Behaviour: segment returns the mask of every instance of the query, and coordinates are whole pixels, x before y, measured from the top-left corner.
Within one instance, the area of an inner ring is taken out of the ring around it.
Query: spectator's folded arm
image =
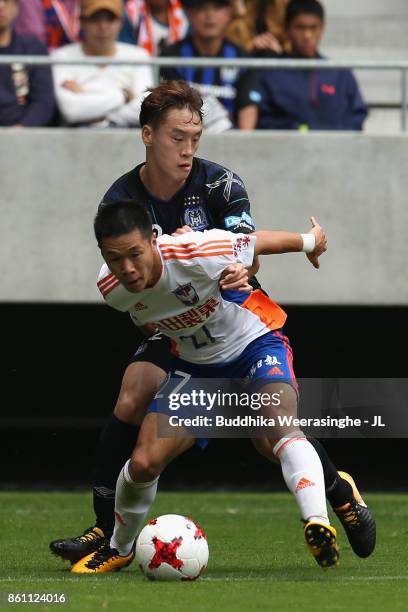
[[[142,95],[137,98],[132,100],[128,103],[114,110],[107,115],[109,122],[119,127],[135,126],[139,125],[139,117],[141,105],[143,99]]]
[[[110,122],[120,127],[133,126],[139,125],[139,120],[140,108],[143,100],[147,93],[147,89],[153,86],[154,84],[153,72],[150,66],[142,66],[135,69],[133,82],[131,88],[131,92],[133,99],[126,104],[111,112],[107,117]]]
[[[124,105],[125,99],[125,94],[119,89],[101,92],[98,91],[94,92],[74,93],[66,89],[61,84],[56,90],[57,103],[60,111],[65,121],[69,124],[77,124],[90,122],[105,118],[110,113]]]

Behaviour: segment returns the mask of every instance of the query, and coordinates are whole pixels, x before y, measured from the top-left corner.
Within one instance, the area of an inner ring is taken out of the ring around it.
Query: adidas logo
[[[315,486],[315,483],[303,477],[297,483],[295,491],[297,491],[306,488],[310,486]]]
[[[269,370],[267,374],[270,375],[276,375],[283,376],[283,373],[281,369],[276,366],[275,366]]]
[[[118,522],[123,526],[127,525],[126,524],[123,518],[118,511],[114,511],[115,516]]]

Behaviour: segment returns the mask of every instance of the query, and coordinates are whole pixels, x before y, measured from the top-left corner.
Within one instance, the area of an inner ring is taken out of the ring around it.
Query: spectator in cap
[[[349,69],[294,69],[269,69],[260,71],[259,79],[261,99],[259,106],[259,118],[258,127],[265,129],[336,130],[361,130],[367,114],[367,107],[361,95],[355,78]],[[319,51],[319,44],[324,31],[325,19],[323,5],[317,0],[291,0],[287,6],[285,20],[287,34],[293,50],[287,57],[306,59],[323,58]]]
[[[138,125],[141,102],[148,87],[153,86],[153,74],[150,66],[110,65],[103,66],[79,65],[54,65],[54,72],[57,101],[64,122],[69,125],[119,126],[121,127]],[[84,59],[88,56],[101,56],[130,61],[148,58],[147,52],[139,47],[116,41],[122,22],[122,0],[81,0],[81,25],[83,33],[83,42],[65,46],[55,52],[55,57],[70,60]]]
[[[188,67],[184,68],[175,66],[174,68],[162,68],[161,77],[165,79],[181,79],[186,81],[200,92],[205,102],[204,113],[204,127],[213,131],[221,131],[234,125],[241,129],[252,129],[256,126],[257,114],[256,104],[258,99],[256,74],[252,71],[235,68],[200,68]],[[165,49],[162,56],[177,57],[242,58],[247,56],[246,52],[240,47],[226,40],[225,33],[232,17],[233,6],[231,0],[183,0],[183,4],[190,22],[191,34],[178,43]]]
[[[157,56],[165,46],[173,44],[184,38],[188,28],[188,22],[180,0],[124,0],[125,13],[124,24],[118,40],[142,46],[150,55]]]
[[[80,0],[19,0],[19,15],[16,22],[16,28],[17,32],[37,37],[40,40],[47,46],[50,51],[67,44],[73,43],[79,41],[80,31]]]
[[[51,68],[47,66],[30,66],[17,62],[10,65],[0,65],[0,126],[29,127],[36,127],[48,125],[53,120],[55,111],[55,104]],[[7,55],[47,55],[47,50],[43,44],[36,39],[18,34],[13,30],[13,25],[18,13],[18,0],[1,0],[0,5],[0,54]]]

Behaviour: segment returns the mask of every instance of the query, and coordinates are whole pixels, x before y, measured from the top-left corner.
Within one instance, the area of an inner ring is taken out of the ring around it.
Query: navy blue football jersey
[[[238,176],[226,168],[213,162],[198,158],[194,158],[191,171],[183,187],[169,200],[164,201],[156,197],[147,190],[139,176],[142,163],[115,181],[103,197],[102,204],[127,199],[134,199],[146,205],[158,234],[171,234],[179,227],[187,225],[196,231],[201,231],[215,228],[228,230],[233,232],[250,233],[256,230],[250,212],[250,204],[244,183]]]

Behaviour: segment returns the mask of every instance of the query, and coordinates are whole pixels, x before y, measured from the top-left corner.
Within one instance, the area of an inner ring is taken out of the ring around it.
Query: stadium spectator
[[[287,0],[240,0],[241,7],[237,7],[235,15],[226,32],[227,38],[234,43],[242,46],[247,52],[259,57],[271,57],[282,54],[288,48],[288,40],[284,25],[284,19]]]
[[[62,65],[54,67],[54,71],[57,101],[64,122],[70,125],[90,125],[99,127],[118,126],[122,127],[138,125],[140,108],[144,93],[153,83],[153,75],[150,66],[101,66]],[[55,52],[55,57],[71,60],[83,59],[87,56],[101,56],[133,61],[148,57],[147,52],[139,47],[116,41],[122,22],[122,0],[81,0],[81,24],[84,41],[63,47]]]
[[[159,55],[164,46],[176,43],[185,36],[188,28],[188,22],[182,7],[180,0],[125,0],[124,4],[125,8],[124,23],[119,36],[120,41],[139,45],[145,49],[149,54],[154,56]]]
[[[367,107],[361,95],[355,78],[350,70],[344,69],[317,70],[297,69],[272,69],[260,71],[259,81],[261,96],[258,127],[266,129],[357,130],[361,130],[367,114]],[[285,57],[308,59],[323,58],[318,49],[325,25],[323,5],[317,0],[291,0],[287,7],[285,19],[286,29],[293,51]]]
[[[28,34],[36,37],[44,43],[50,51],[65,45],[74,43],[79,40],[80,32],[80,0],[19,0],[19,5],[20,9],[18,18],[16,22],[16,31],[22,34]]]
[[[204,117],[204,128],[213,131],[222,131],[234,125],[241,129],[255,129],[257,119],[257,110],[256,103],[258,99],[256,74],[252,71],[229,68],[214,68],[174,67],[161,69],[161,76],[165,79],[184,79],[198,90],[205,100]],[[178,43],[166,48],[161,55],[171,57],[211,57],[240,58],[248,56],[243,49],[225,39],[225,31],[232,18],[232,4],[230,0],[182,0],[191,26],[191,34]]]
[[[0,66],[0,126],[36,127],[48,125],[52,121],[55,111],[55,103],[51,69],[49,66],[27,66],[17,62],[13,64]],[[13,25],[18,13],[18,5],[17,0],[0,0],[0,54],[7,55],[46,55],[47,51],[43,44],[36,39],[16,34],[13,30]]]

